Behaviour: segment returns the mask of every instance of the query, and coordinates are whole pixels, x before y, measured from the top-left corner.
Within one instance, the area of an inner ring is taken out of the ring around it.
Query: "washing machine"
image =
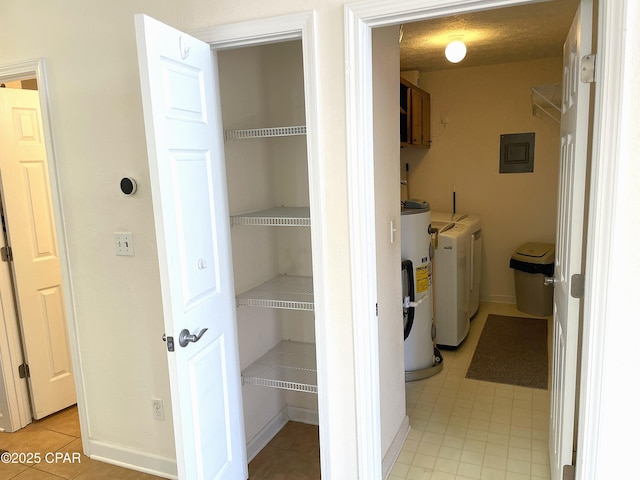
[[[451,222],[464,225],[468,227],[469,235],[469,268],[468,272],[469,278],[469,312],[471,318],[477,313],[479,306],[482,266],[482,231],[479,217],[474,215],[466,214],[442,212],[432,212],[432,221],[441,222]]]
[[[442,222],[432,221],[432,230],[436,231],[434,240],[435,252],[433,261],[434,277],[434,316],[436,328],[436,345],[454,348],[461,344],[468,334],[470,325],[469,304],[469,233],[467,225],[450,222]]]

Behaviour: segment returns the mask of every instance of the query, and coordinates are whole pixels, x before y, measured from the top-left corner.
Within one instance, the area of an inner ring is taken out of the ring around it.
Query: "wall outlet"
[[[163,403],[162,399],[153,398],[151,399],[152,407],[152,412],[154,419],[161,421],[165,420]]]
[[[132,233],[128,232],[114,232],[115,251],[117,256],[134,256],[133,243],[133,237]]]

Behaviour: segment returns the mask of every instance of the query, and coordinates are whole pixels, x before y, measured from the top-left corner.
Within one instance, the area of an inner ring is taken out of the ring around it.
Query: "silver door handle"
[[[555,277],[545,277],[544,280],[544,285],[546,286],[553,285],[557,282],[556,281]]]
[[[180,346],[185,347],[191,342],[195,343],[195,342],[199,341],[207,330],[207,328],[203,328],[197,335],[191,334],[188,329],[184,329],[180,332],[179,337],[179,342]]]

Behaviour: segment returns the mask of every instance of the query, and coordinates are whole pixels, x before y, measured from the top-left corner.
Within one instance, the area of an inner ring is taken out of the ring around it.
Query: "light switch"
[[[133,237],[132,233],[128,232],[115,232],[114,234],[115,248],[116,256],[134,256],[133,241]]]

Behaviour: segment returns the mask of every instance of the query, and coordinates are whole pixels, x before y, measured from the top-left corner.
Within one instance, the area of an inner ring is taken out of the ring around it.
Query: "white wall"
[[[376,254],[377,258],[379,347],[381,432],[382,437],[381,448],[383,458],[388,451],[406,416],[404,376],[404,349],[401,278],[400,203],[400,175],[397,167],[399,160],[399,125],[398,116],[399,68],[398,27],[386,27],[373,30],[373,82],[374,106],[374,153],[376,200]],[[397,229],[393,243],[390,238],[390,226],[392,222]]]
[[[453,211],[453,188],[456,192],[456,212],[477,214],[481,218],[483,233],[483,250],[481,300],[515,304],[513,272],[509,267],[510,257],[518,246],[529,241],[555,243],[556,209],[559,156],[559,125],[532,114],[530,87],[562,82],[562,58],[552,58],[480,67],[451,69],[420,74],[420,86],[431,94],[432,146],[429,150],[403,148],[401,154],[401,169],[408,162],[410,166],[408,178],[411,197],[428,199],[433,211]],[[499,174],[500,135],[507,133],[536,133],[534,173]],[[448,118],[449,124],[440,123],[443,116]]]

